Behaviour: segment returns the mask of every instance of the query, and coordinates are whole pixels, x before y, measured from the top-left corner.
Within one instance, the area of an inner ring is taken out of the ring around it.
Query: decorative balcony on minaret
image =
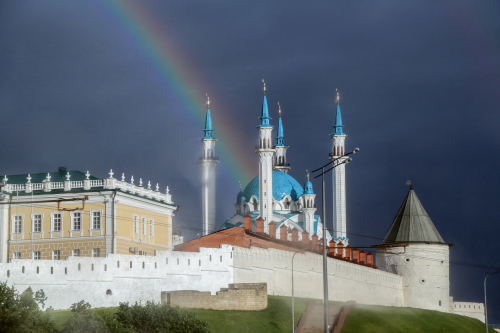
[[[287,161],[286,157],[286,153],[288,146],[285,145],[284,140],[285,139],[284,134],[281,116],[281,107],[278,102],[279,109],[278,132],[276,139],[276,144],[274,147],[275,151],[274,160],[274,169],[287,173],[291,169],[290,165]]]
[[[333,218],[334,238],[338,241],[342,241],[345,246],[347,244],[346,231],[346,207],[345,164],[343,164],[333,169]],[[334,127],[333,125],[334,131],[330,136],[332,139],[332,152],[329,158],[336,164],[342,163],[348,157],[342,157],[345,152],[345,139],[346,135],[343,131],[343,127],[339,102],[339,94],[337,90],[337,95],[336,102],[337,104]]]
[[[257,127],[259,131],[259,144],[256,148],[255,152],[259,155],[259,207],[260,215],[264,220],[264,228],[265,233],[268,233],[268,225],[271,221],[273,214],[273,178],[272,174],[273,166],[273,158],[275,151],[271,145],[272,126],[270,125],[269,120],[270,120],[266,96],[266,88],[264,80],[262,80],[264,84],[264,92],[261,115],[261,124]]]
[[[201,140],[204,146],[203,156],[198,160],[202,168],[202,204],[203,226],[203,236],[215,231],[215,220],[216,216],[215,203],[215,169],[220,160],[215,155],[215,143],[217,139],[213,137],[213,132],[212,123],[209,105],[209,98],[207,94],[207,109],[205,127],[204,131],[205,135]]]

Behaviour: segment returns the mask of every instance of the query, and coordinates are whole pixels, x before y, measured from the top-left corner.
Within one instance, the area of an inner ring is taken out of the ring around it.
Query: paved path
[[[319,302],[313,305],[311,312],[307,318],[304,328],[301,333],[324,333],[324,308],[323,303]],[[332,330],[333,323],[336,316],[340,313],[341,307],[337,305],[338,306],[329,304],[329,318],[330,330]]]

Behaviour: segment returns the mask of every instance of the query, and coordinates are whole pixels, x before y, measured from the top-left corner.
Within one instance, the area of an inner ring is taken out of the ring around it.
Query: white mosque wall
[[[403,306],[402,280],[400,276],[376,269],[340,260],[329,258],[328,263],[329,296],[331,300],[340,301],[354,300],[359,303],[389,306]],[[233,263],[234,283],[245,283],[268,282],[268,294],[272,295],[287,296],[292,296],[292,271],[291,266],[293,253],[276,249],[246,248],[235,247]],[[323,279],[322,256],[311,253],[299,254],[295,255],[294,264],[294,296],[321,299],[323,298]]]
[[[43,288],[47,297],[46,306],[51,306],[55,309],[68,309],[71,304],[84,300],[94,307],[116,307],[121,302],[135,302],[152,300],[159,303],[162,291],[183,290],[190,290],[209,291],[213,294],[233,282],[232,253],[232,247],[225,245],[217,249],[201,249],[197,252],[158,251],[157,256],[110,255],[101,258],[83,257],[70,257],[66,260],[14,260],[10,263],[0,264],[0,281],[6,282],[21,292],[30,287],[35,291]]]

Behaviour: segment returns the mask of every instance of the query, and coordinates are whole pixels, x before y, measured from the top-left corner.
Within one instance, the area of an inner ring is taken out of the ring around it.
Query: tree
[[[10,333],[11,332],[24,332],[28,333],[33,332],[49,333],[56,332],[55,326],[48,312],[43,310],[45,306],[46,297],[43,290],[39,290],[34,293],[30,287],[20,294],[16,291],[14,287],[9,287],[5,281],[0,284],[0,332]]]
[[[62,333],[105,333],[109,332],[105,324],[99,315],[91,310],[91,305],[83,300],[73,304],[70,308],[73,315],[65,324],[61,332]]]

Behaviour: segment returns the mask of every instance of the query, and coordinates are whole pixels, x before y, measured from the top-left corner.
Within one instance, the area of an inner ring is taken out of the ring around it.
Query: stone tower
[[[272,126],[270,125],[269,120],[270,120],[266,96],[266,88],[264,80],[264,92],[261,115],[261,124],[257,127],[259,131],[259,144],[256,148],[255,152],[259,155],[259,206],[260,216],[264,219],[265,231],[268,234],[268,225],[271,221],[273,212],[272,174],[273,164],[273,158],[275,151],[271,145]]]
[[[346,196],[345,173],[345,164],[343,164],[333,169],[332,175],[333,181],[333,224],[334,232],[333,236],[336,238],[346,238]],[[332,152],[330,155],[330,160],[338,159],[333,163],[337,164],[341,163],[348,158],[344,157],[338,158],[344,154],[345,140],[346,135],[343,131],[343,127],[341,113],[339,103],[339,94],[337,91],[337,98],[336,100],[337,104],[334,128],[334,132],[330,135],[332,139]],[[343,240],[345,246],[345,240]]]
[[[436,310],[446,312],[450,312],[449,281],[449,244],[445,243],[419,200],[412,187],[410,189],[385,237],[384,242],[378,246],[376,257],[376,264],[380,269],[403,276],[403,306]]]
[[[215,231],[215,203],[215,169],[220,160],[215,155],[215,143],[217,139],[213,137],[213,132],[212,123],[209,105],[209,99],[207,95],[207,109],[205,127],[204,131],[205,135],[201,140],[204,148],[203,155],[199,160],[199,162],[202,168],[202,203],[203,225],[203,236]]]

